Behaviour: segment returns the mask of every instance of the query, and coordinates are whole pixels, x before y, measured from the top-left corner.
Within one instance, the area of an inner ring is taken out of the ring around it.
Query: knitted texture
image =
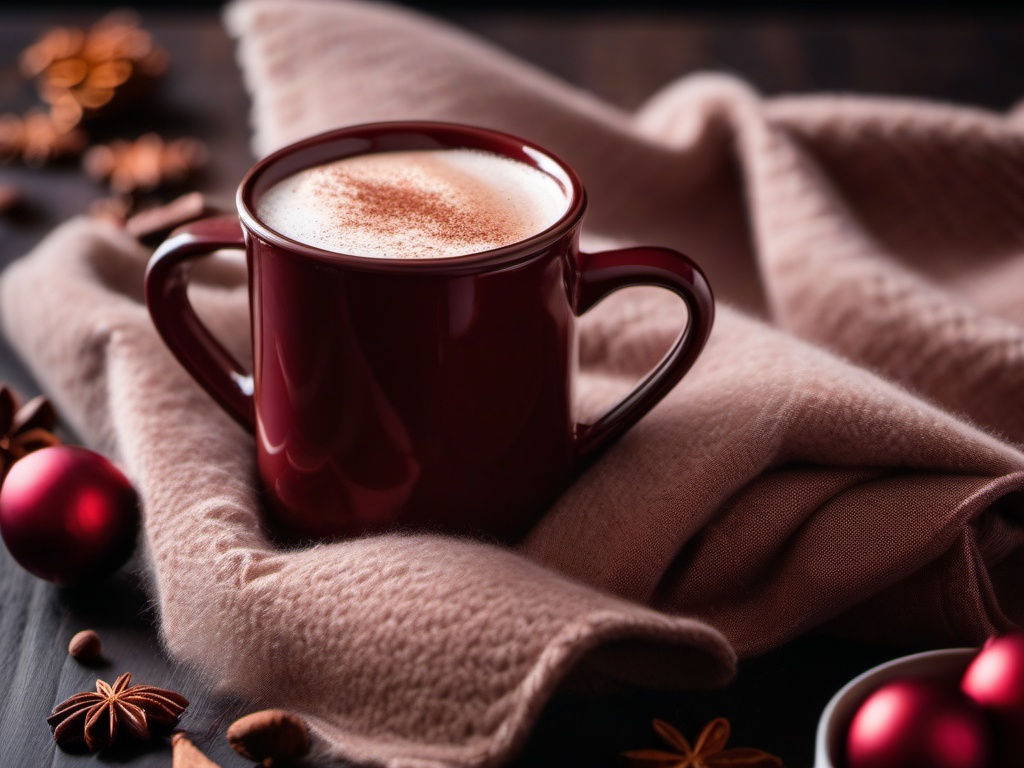
[[[146,254],[123,233],[81,218],[61,226],[31,255],[5,271],[0,290],[5,328],[52,392],[59,407],[97,448],[119,457],[143,499],[145,539],[165,642],[172,655],[196,665],[221,689],[246,698],[256,706],[284,707],[306,717],[317,735],[316,750],[323,765],[342,757],[385,766],[494,765],[516,750],[554,688],[574,666],[626,682],[669,687],[695,687],[726,683],[736,663],[731,648],[718,632],[697,620],[669,616],[585,586],[508,550],[473,541],[425,535],[381,535],[294,551],[275,550],[261,530],[254,484],[254,443],[193,382],[159,342],[140,297]],[[247,314],[244,275],[226,264],[212,274],[198,269],[193,282],[196,308],[219,336],[244,354]],[[32,296],[48,296],[44,309]]]
[[[8,336],[63,411],[93,445],[119,457],[144,498],[145,540],[166,646],[235,695],[297,711],[312,721],[321,763],[346,758],[381,766],[495,765],[520,747],[540,707],[571,669],[663,686],[699,686],[727,680],[733,652],[755,655],[818,626],[853,637],[919,644],[972,643],[1024,620],[1024,500],[1024,388],[1024,173],[1024,131],[1017,119],[953,106],[855,97],[810,96],[765,100],[734,79],[704,74],[666,87],[635,115],[625,114],[434,20],[384,5],[322,0],[245,0],[230,7],[227,18],[253,98],[256,153],[341,125],[389,119],[436,119],[479,124],[523,135],[550,148],[579,170],[590,193],[590,242],[653,243],[688,251],[705,267],[720,302],[708,348],[683,382],[565,492],[516,551],[443,536],[383,535],[288,552],[273,549],[260,530],[251,441],[182,371],[156,338],[140,300],[145,254],[120,233],[80,219],[63,226],[0,280],[0,313]],[[597,412],[648,370],[678,334],[682,313],[673,297],[639,290],[613,295],[584,320],[580,408]],[[195,272],[197,309],[238,356],[246,356],[248,313],[242,269],[214,261]]]

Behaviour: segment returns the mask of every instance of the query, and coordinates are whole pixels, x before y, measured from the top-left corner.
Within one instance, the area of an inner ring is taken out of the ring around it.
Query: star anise
[[[60,440],[53,434],[57,421],[56,411],[45,397],[38,396],[19,407],[18,400],[12,391],[5,384],[0,389],[0,482],[13,463],[27,454],[42,448],[59,444]]]
[[[114,193],[129,194],[151,191],[161,187],[178,184],[184,181],[206,163],[206,147],[197,139],[183,138],[167,142],[156,134],[150,132],[133,141],[120,140],[90,148],[83,159],[85,170],[93,178],[99,181],[106,181]]]
[[[138,21],[134,14],[122,11],[113,13],[103,18],[87,30],[64,27],[51,28],[41,38],[22,53],[19,61],[22,74],[36,81],[41,97],[49,106],[54,122],[66,127],[74,126],[85,117],[105,111],[110,107],[128,101],[163,74],[167,65],[168,55],[154,43],[150,34],[138,26]]]
[[[59,125],[45,112],[34,108],[23,115],[9,114],[0,115],[0,162],[6,163],[15,160],[20,160],[31,166],[41,166],[53,160],[76,155],[82,150],[86,143],[86,135],[77,128]]]
[[[747,748],[725,748],[730,734],[730,723],[724,718],[716,718],[706,725],[692,748],[686,737],[668,723],[655,719],[653,725],[655,732],[669,745],[679,751],[675,753],[652,749],[632,750],[622,754],[626,765],[632,768],[783,768],[783,763],[779,758],[757,749]]]
[[[129,736],[141,740],[148,740],[154,727],[169,729],[175,725],[189,704],[188,700],[176,692],[151,686],[141,685],[130,686],[131,673],[124,673],[111,685],[101,680],[96,680],[96,691],[75,694],[57,706],[47,720],[52,729],[55,741],[63,747],[71,747],[83,742],[88,751],[94,752],[114,744],[120,733],[126,732]]]

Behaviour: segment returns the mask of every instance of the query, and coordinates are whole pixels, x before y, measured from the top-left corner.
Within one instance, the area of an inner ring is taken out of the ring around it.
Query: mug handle
[[[589,254],[580,252],[578,256],[578,279],[571,301],[573,312],[579,317],[614,291],[627,287],[648,285],[666,288],[679,296],[687,304],[689,316],[686,328],[670,350],[654,368],[633,390],[593,424],[576,424],[575,436],[577,458],[585,462],[631,427],[673,388],[690,368],[704,347],[712,327],[714,312],[713,295],[705,276],[696,264],[682,253],[662,247],[636,247]]]
[[[179,228],[154,253],[149,262],[145,278],[145,298],[150,315],[158,332],[168,347],[182,365],[195,379],[237,422],[250,431],[254,431],[253,378],[213,336],[196,314],[187,296],[190,261],[210,254],[221,249],[245,249],[244,236],[238,217],[231,215],[202,220]]]

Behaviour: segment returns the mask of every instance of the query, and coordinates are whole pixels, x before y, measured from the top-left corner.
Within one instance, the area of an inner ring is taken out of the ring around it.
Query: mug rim
[[[246,232],[287,251],[336,265],[342,265],[368,271],[398,272],[431,270],[436,273],[462,272],[529,261],[570,232],[579,224],[586,207],[586,193],[579,175],[562,159],[537,143],[509,133],[461,123],[411,120],[364,123],[325,131],[286,145],[258,160],[243,177],[236,194],[237,212]],[[347,157],[397,150],[421,149],[464,148],[481,149],[527,164],[553,177],[561,184],[568,183],[566,194],[569,199],[566,209],[552,225],[526,238],[502,247],[460,255],[424,259],[362,256],[325,249],[291,238],[271,228],[259,218],[255,211],[254,188],[266,172],[297,155],[316,155],[307,163],[300,163],[283,175],[281,179],[305,169]],[[368,142],[390,140],[400,143],[404,134],[409,142],[417,136],[439,142],[440,146],[426,147],[404,146],[372,147],[368,145],[348,151],[315,152],[327,145],[339,145],[348,140]],[[564,182],[552,171],[552,167],[565,177]]]

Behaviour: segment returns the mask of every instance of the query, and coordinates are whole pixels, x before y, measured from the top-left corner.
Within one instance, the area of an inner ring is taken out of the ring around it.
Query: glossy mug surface
[[[531,142],[494,131],[445,123],[404,122],[353,126],[302,140],[260,160],[244,178],[237,193],[237,216],[209,219],[181,228],[154,253],[146,276],[146,298],[155,326],[178,360],[221,406],[255,435],[258,471],[267,494],[267,523],[285,539],[328,539],[399,527],[466,532],[512,540],[522,535],[589,459],[629,428],[677,383],[700,353],[711,329],[714,301],[704,276],[688,257],[665,248],[641,247],[590,254],[579,251],[578,240],[587,198],[579,178],[563,161]],[[386,258],[340,253],[290,238],[269,227],[256,213],[263,194],[295,173],[345,158],[376,153],[453,149],[492,153],[543,172],[565,192],[565,208],[554,224],[509,245],[445,258]],[[660,363],[627,396],[592,424],[573,420],[573,392],[577,369],[577,318],[611,292],[632,285],[659,285],[679,295],[689,308],[686,328]],[[254,369],[248,372],[212,337],[193,312],[186,293],[189,261],[225,248],[244,249],[248,262]]]

